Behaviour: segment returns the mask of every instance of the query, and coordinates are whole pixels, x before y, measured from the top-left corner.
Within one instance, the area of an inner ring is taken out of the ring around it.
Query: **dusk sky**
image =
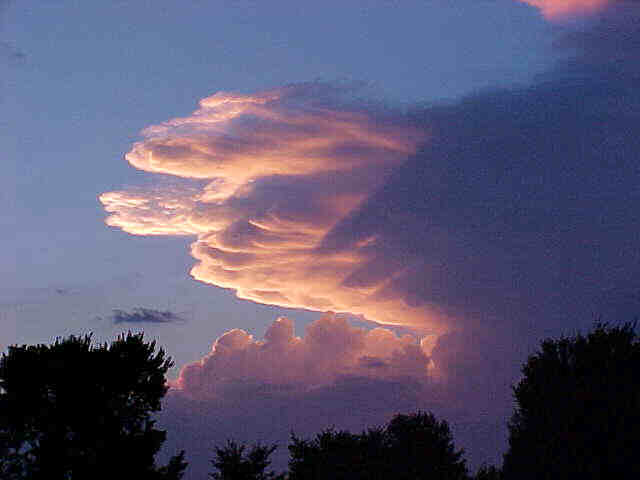
[[[181,2],[0,1],[0,139],[3,173],[0,177],[0,266],[0,346],[53,341],[57,336],[92,332],[97,340],[110,340],[124,330],[141,331],[164,347],[176,362],[160,422],[169,431],[168,450],[185,448],[192,466],[186,478],[203,478],[213,445],[229,438],[280,442],[280,467],[290,430],[308,435],[328,426],[357,430],[388,421],[394,413],[426,409],[448,420],[473,469],[482,462],[499,463],[506,444],[506,422],[512,410],[510,385],[517,380],[520,366],[543,338],[589,329],[597,318],[616,322],[633,319],[640,311],[639,149],[640,145],[640,3],[629,0],[549,0]]]

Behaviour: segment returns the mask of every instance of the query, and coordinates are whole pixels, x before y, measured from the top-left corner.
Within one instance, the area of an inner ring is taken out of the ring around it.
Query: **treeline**
[[[289,446],[289,471],[285,474],[277,475],[269,469],[269,457],[276,447],[257,444],[249,448],[231,441],[225,446],[216,448],[211,477],[217,480],[263,480],[272,479],[307,480],[333,479],[338,480],[403,479],[465,480],[469,478],[462,450],[456,450],[447,421],[438,421],[432,413],[418,412],[408,415],[396,415],[385,427],[370,429],[359,434],[331,429],[323,431],[310,440],[292,436]]]
[[[471,476],[461,450],[456,448],[448,424],[427,411],[396,415],[387,425],[356,433],[328,429],[309,439],[290,437],[288,472],[276,473],[270,467],[275,445],[227,443],[213,448],[210,478],[221,480],[410,479],[456,480],[603,479],[640,479],[640,344],[633,323],[616,326],[597,324],[589,334],[545,340],[522,367],[523,377],[513,390],[516,408],[509,422],[509,444],[502,467],[485,466]],[[166,465],[157,465],[155,458],[167,435],[157,428],[151,415],[160,410],[160,403],[167,390],[165,374],[173,364],[161,348],[157,350],[155,342],[145,342],[142,335],[129,333],[108,344],[94,345],[90,336],[63,338],[50,345],[11,346],[0,360],[0,480],[75,480],[94,479],[179,480],[187,467],[184,452],[177,452]]]

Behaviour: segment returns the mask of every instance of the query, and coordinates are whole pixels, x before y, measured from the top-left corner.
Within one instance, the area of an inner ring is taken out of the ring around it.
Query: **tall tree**
[[[360,435],[353,434],[347,431],[338,431],[329,429],[317,434],[313,440],[302,439],[292,435],[289,447],[290,454],[289,467],[289,480],[319,480],[329,478],[337,480],[358,480],[384,478],[385,470],[387,466],[384,457],[386,450],[383,436],[379,435],[380,430],[364,432]]]
[[[393,478],[400,479],[451,480],[462,480],[467,478],[466,461],[462,458],[464,450],[456,450],[448,423],[444,420],[440,421],[431,413],[423,412],[419,412],[409,415],[396,415],[391,421],[386,429],[393,465],[398,466]]]
[[[409,415],[396,415],[386,427],[369,430],[358,435],[345,431],[328,430],[319,434],[312,440],[305,440],[292,436],[289,465],[290,480],[323,479],[327,478],[357,480],[385,479],[392,478],[396,479],[463,480],[467,478],[467,471],[462,450],[456,450],[448,424],[444,421],[439,421],[430,413],[419,412]]]
[[[180,478],[186,466],[183,453],[175,456],[166,467],[157,468],[154,459],[167,434],[156,428],[151,415],[161,409],[160,401],[167,391],[165,374],[173,364],[162,349],[156,352],[156,342],[145,343],[142,334],[129,334],[121,336],[111,344],[93,345],[90,336],[61,338],[51,345],[11,346],[0,362],[0,477],[14,479],[111,479],[123,476],[142,480],[160,479],[171,480]]]
[[[271,463],[270,456],[278,448],[274,445],[270,446],[263,445],[259,443],[254,445],[245,453],[246,445],[229,440],[225,446],[215,448],[215,457],[211,462],[215,471],[208,475],[215,480],[261,480],[282,479],[281,475],[277,477],[273,471],[268,471],[267,469]]]
[[[640,435],[640,346],[634,324],[613,327],[599,323],[590,333],[557,340],[549,339],[542,342],[540,350],[529,358],[523,367],[523,377],[513,390],[517,405],[509,426],[509,448],[504,458],[503,474],[505,479],[578,479],[582,480],[607,478],[624,479],[640,478],[640,459],[637,454],[638,439]]]

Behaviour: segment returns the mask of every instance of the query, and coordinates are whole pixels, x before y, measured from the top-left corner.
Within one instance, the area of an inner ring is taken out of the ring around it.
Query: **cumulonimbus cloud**
[[[454,103],[423,108],[404,114],[347,98],[352,92],[327,84],[303,84],[247,95],[219,93],[202,101],[195,114],[148,128],[126,157],[136,168],[187,179],[191,186],[104,193],[100,198],[110,215],[106,223],[140,235],[195,235],[191,251],[197,262],[191,273],[196,279],[236,291],[240,298],[281,306],[361,314],[380,323],[418,326],[433,334],[470,326],[484,326],[500,335],[531,337],[531,324],[543,332],[572,315],[584,318],[631,310],[638,279],[633,262],[639,217],[634,206],[639,174],[636,165],[640,103],[636,86],[638,70],[638,2],[613,2],[625,6],[624,12],[612,7],[583,30],[573,30],[563,39],[572,46],[574,57],[527,87],[483,92]]]
[[[197,279],[234,290],[243,298],[269,304],[358,313],[382,323],[424,326],[439,336],[433,349],[380,330],[367,333],[329,318],[315,323],[303,338],[296,338],[288,321],[275,322],[262,342],[237,329],[220,337],[209,355],[185,368],[168,398],[177,405],[168,421],[180,418],[175,431],[206,430],[198,440],[220,432],[234,436],[240,428],[252,440],[257,429],[269,433],[277,422],[285,441],[292,425],[305,426],[311,418],[342,426],[359,414],[369,422],[418,405],[435,410],[456,425],[470,424],[467,445],[492,451],[506,440],[504,422],[511,410],[510,389],[519,365],[541,338],[589,327],[597,314],[607,321],[637,316],[640,285],[640,168],[640,95],[639,2],[618,2],[593,21],[570,30],[557,44],[571,46],[572,57],[527,86],[476,93],[455,103],[420,108],[403,115],[358,102],[341,102],[332,86],[309,84],[250,95],[218,95],[204,102],[196,114],[149,129],[127,157],[138,168],[191,179],[192,186],[106,193],[100,198],[110,214],[108,223],[136,235],[195,235],[192,253],[198,262],[192,272]],[[382,352],[371,345],[378,336],[388,345]]]

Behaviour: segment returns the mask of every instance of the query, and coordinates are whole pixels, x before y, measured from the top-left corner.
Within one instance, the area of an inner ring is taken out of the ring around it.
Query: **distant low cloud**
[[[127,311],[119,309],[114,309],[111,318],[114,324],[129,323],[165,323],[184,322],[184,319],[179,315],[170,311],[163,311],[147,308],[138,307],[133,309],[132,311]]]

